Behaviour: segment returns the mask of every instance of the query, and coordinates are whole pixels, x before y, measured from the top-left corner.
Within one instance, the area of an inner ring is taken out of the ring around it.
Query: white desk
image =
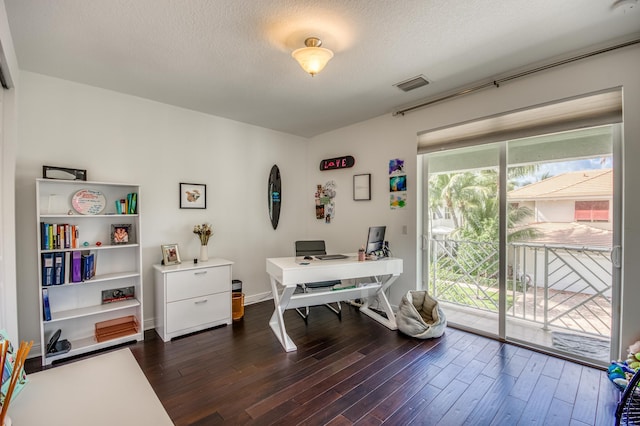
[[[365,300],[359,310],[392,330],[397,329],[395,315],[384,291],[392,284],[403,271],[403,260],[396,258],[386,258],[375,261],[358,261],[356,256],[351,256],[347,259],[333,260],[317,260],[305,261],[301,257],[271,258],[266,259],[266,270],[270,277],[271,285],[275,308],[269,323],[273,331],[287,352],[297,350],[296,346],[286,332],[283,314],[286,309],[325,304],[340,301],[356,299]],[[372,277],[374,282],[365,286],[350,289],[317,291],[294,294],[297,284],[302,283],[357,278]],[[376,299],[387,318],[370,309],[371,303]],[[309,265],[302,265],[303,262],[309,262]]]

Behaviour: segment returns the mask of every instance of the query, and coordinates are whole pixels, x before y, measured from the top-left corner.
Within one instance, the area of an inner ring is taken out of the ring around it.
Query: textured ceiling
[[[397,108],[534,63],[616,40],[640,37],[640,5],[631,0],[632,8],[612,8],[613,0],[316,0],[4,0],[19,65],[21,69],[117,91],[293,134],[309,137],[393,111]],[[316,78],[306,75],[290,55],[309,36],[320,36],[324,46],[336,52],[334,58]],[[420,74],[433,83],[405,94],[392,85]]]

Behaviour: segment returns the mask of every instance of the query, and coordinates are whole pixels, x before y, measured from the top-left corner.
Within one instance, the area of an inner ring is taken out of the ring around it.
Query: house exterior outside
[[[550,243],[554,242],[573,245],[598,245],[611,246],[610,234],[612,230],[612,222],[613,174],[612,169],[599,169],[568,172],[513,190],[508,193],[508,202],[528,207],[535,213],[528,219],[527,224],[535,226],[542,234],[536,241]],[[595,235],[591,236],[583,230],[593,228]],[[575,228],[575,233],[566,232]],[[596,230],[609,231],[603,233]],[[609,241],[605,238],[609,234]],[[572,224],[563,226],[560,224]]]
[[[552,248],[554,255],[559,257],[564,269],[569,269],[573,273],[555,273],[558,278],[547,282],[548,288],[569,292],[592,294],[600,293],[603,297],[610,297],[611,260],[609,255],[612,248],[613,169],[598,169],[567,172],[508,192],[509,203],[515,203],[529,207],[534,213],[526,225],[534,228],[538,234],[531,242],[524,261],[518,260],[519,270],[529,280],[535,280],[537,285],[544,285],[544,280],[549,280],[549,274],[544,271],[549,262],[546,248]],[[573,249],[570,253],[558,250],[559,247]],[[576,275],[587,279],[576,280]]]

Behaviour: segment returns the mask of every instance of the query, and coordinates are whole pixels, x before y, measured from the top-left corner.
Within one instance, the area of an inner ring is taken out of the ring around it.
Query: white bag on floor
[[[396,317],[398,328],[401,332],[410,336],[423,339],[434,338],[440,337],[444,333],[446,326],[446,318],[437,300],[433,299],[426,291],[409,291],[402,299]]]

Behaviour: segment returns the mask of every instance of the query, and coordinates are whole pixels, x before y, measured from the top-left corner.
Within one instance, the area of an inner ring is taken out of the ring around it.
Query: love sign
[[[349,168],[353,167],[355,163],[355,160],[353,156],[342,156],[337,158],[321,160],[320,165],[320,171]]]

